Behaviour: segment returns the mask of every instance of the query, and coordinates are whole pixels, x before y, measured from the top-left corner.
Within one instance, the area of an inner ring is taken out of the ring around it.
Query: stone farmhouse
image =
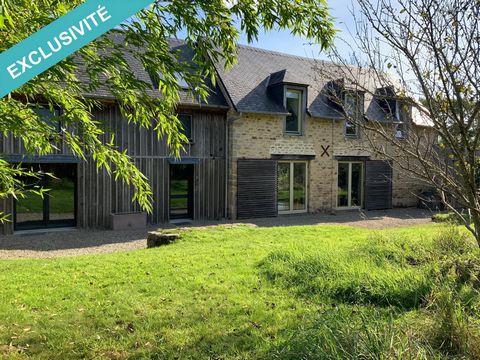
[[[57,153],[46,156],[27,155],[23,145],[18,139],[7,136],[0,137],[0,154],[4,159],[55,174],[56,179],[40,178],[31,186],[40,185],[50,190],[44,198],[33,195],[26,199],[8,199],[0,201],[0,210],[10,214],[12,221],[2,225],[2,232],[7,235],[17,231],[62,227],[107,228],[142,224],[159,225],[178,220],[213,221],[281,216],[285,214],[364,209],[368,210],[415,206],[418,194],[425,186],[396,171],[389,162],[373,155],[359,125],[346,120],[338,105],[330,100],[327,92],[333,80],[319,76],[318,67],[329,67],[331,63],[238,45],[238,64],[227,72],[219,65],[216,85],[209,84],[210,94],[207,103],[191,99],[184,88],[178,108],[178,115],[189,141],[180,160],[171,156],[167,144],[153,132],[128,123],[122,117],[111,93],[101,89],[91,95],[103,104],[93,115],[115,134],[116,146],[121,150],[127,149],[130,156],[148,178],[153,189],[154,207],[152,214],[141,213],[138,205],[131,201],[131,189],[112,178],[103,170],[97,171],[91,158],[85,162],[73,156],[66,147],[59,144]],[[387,112],[379,99],[364,97],[360,92],[336,86],[340,98],[351,106],[360,119],[371,118],[392,128],[392,136],[408,136],[408,129],[427,126],[410,116],[403,116],[396,109],[400,106],[394,97]],[[139,79],[152,82],[152,94],[158,93],[152,78],[133,57],[129,60]],[[61,126],[61,108],[52,113],[45,109],[40,111],[45,120]],[[194,55],[182,41],[171,40],[171,47],[183,51],[186,57]]]

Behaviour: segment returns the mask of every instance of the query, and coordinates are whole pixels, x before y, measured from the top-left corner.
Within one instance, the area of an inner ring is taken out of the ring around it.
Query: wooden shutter
[[[365,210],[373,210],[388,209],[392,208],[392,170],[391,163],[387,161],[377,160],[369,160],[364,163],[366,164],[365,171]]]
[[[274,160],[238,160],[237,165],[237,218],[242,219],[248,218],[271,217],[277,216],[277,162]]]

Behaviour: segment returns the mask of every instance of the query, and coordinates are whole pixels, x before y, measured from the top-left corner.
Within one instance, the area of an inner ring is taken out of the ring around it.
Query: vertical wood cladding
[[[226,117],[225,112],[191,109],[178,112],[192,115],[193,131],[193,141],[185,145],[180,157],[195,158],[194,173],[194,220],[216,220],[224,217],[225,199],[225,191],[226,139],[225,135]],[[109,141],[111,134],[115,134],[115,144],[120,151],[126,150],[134,162],[149,180],[153,194],[153,212],[147,216],[149,224],[161,224],[169,221],[169,168],[172,156],[164,139],[158,139],[156,132],[151,129],[141,128],[137,125],[128,123],[121,115],[119,108],[113,104],[104,104],[101,109],[94,110],[93,116],[103,123],[106,133],[102,140]],[[115,181],[113,176],[103,168],[97,169],[91,156],[87,156],[87,161],[78,163],[78,200],[77,225],[83,228],[108,228],[110,224],[110,213],[141,211],[139,205],[132,202],[133,188],[120,181]],[[6,137],[0,137],[0,153],[9,155],[25,153],[24,147],[19,140]],[[0,211],[11,212],[13,207],[13,200],[0,200]],[[57,154],[70,154],[66,146],[61,145]],[[11,226],[7,224],[3,226],[3,233],[11,233]]]
[[[365,162],[365,210],[375,210],[388,209],[392,208],[392,167],[389,161],[375,160],[369,160]]]
[[[237,165],[237,218],[241,219],[248,218],[271,217],[277,216],[277,162],[274,160],[256,160],[250,159],[248,160],[238,160]]]
[[[10,197],[5,199],[0,199],[0,212],[7,214],[11,214],[11,217],[8,222],[0,223],[0,234],[9,234],[13,233],[13,209],[13,201]]]

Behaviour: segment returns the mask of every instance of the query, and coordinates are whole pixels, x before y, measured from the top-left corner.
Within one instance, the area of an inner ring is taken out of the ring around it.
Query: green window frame
[[[303,91],[298,89],[287,88],[285,91],[285,97],[284,104],[286,109],[289,114],[285,117],[285,124],[284,133],[291,135],[302,135],[303,105]]]

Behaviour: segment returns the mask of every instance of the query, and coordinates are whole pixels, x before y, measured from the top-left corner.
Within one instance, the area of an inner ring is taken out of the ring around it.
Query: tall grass
[[[378,233],[373,235],[361,246],[344,251],[326,253],[289,250],[273,252],[259,263],[260,272],[270,281],[308,300],[331,304],[331,308],[309,320],[291,335],[288,342],[277,348],[274,357],[285,359],[412,359],[448,358],[480,359],[480,318],[478,312],[480,308],[480,258],[472,238],[457,227],[450,226],[444,228],[430,239],[413,240],[396,233],[392,234]]]
[[[406,309],[416,308],[423,302],[432,289],[433,283],[426,270],[429,265],[425,259],[426,255],[414,250],[407,251],[404,247],[404,240],[380,235],[376,237],[370,237],[363,247],[355,248],[348,252],[343,251],[325,254],[322,250],[315,253],[303,253],[299,251],[274,251],[259,264],[260,271],[270,280],[284,287],[292,290],[302,297],[319,297],[336,302],[355,304],[382,306],[396,306]]]

